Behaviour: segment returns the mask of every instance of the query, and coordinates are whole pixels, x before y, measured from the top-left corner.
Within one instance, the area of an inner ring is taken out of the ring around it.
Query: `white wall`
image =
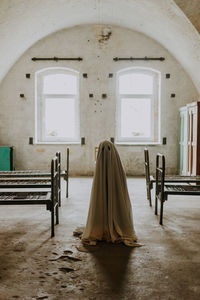
[[[110,24],[128,28],[142,33],[156,40],[172,54],[183,67],[192,79],[200,94],[200,35],[185,15],[173,0],[88,0],[8,0],[0,0],[0,82],[11,67],[27,49],[43,38],[51,34],[60,30],[78,25],[91,24]]]
[[[160,151],[166,154],[167,168],[169,172],[176,172],[177,168],[178,146],[178,107],[198,99],[198,94],[191,80],[179,64],[168,51],[155,41],[140,33],[120,27],[105,25],[86,25],[75,27],[57,32],[41,40],[27,51],[16,63],[4,79],[0,87],[0,144],[13,145],[16,151],[15,168],[20,169],[32,168],[37,169],[45,169],[50,166],[50,159],[54,154],[56,150],[62,150],[63,168],[65,168],[66,145],[28,145],[29,137],[34,136],[34,75],[37,70],[47,67],[59,66],[72,68],[80,72],[80,113],[81,133],[86,139],[86,145],[70,145],[70,166],[71,174],[78,175],[88,175],[93,173],[94,165],[94,148],[101,141],[115,136],[115,119],[116,101],[115,88],[116,72],[123,68],[134,66],[150,67],[158,70],[162,73],[161,84],[161,127],[162,137],[167,137],[167,145],[149,146],[152,162],[155,158],[156,152]],[[143,146],[123,146],[119,145],[118,149],[128,174],[139,175],[144,173],[143,160]],[[30,59],[35,56],[40,57],[83,57],[83,62],[66,61],[58,62],[34,62]],[[122,57],[142,57],[146,56],[153,57],[165,57],[165,62],[155,61],[114,62],[112,58],[117,56]],[[102,30],[106,27],[111,28],[112,33],[109,39],[101,42]],[[26,73],[32,74],[30,80],[25,77]],[[89,74],[87,79],[82,77],[83,72]],[[165,78],[166,73],[172,74],[170,79]],[[20,92],[25,94],[25,99],[19,97]],[[107,99],[100,97],[104,93],[108,94]],[[113,78],[108,78],[108,73],[114,73]],[[176,93],[175,99],[170,97],[171,93]],[[89,98],[89,93],[93,93],[95,98]]]

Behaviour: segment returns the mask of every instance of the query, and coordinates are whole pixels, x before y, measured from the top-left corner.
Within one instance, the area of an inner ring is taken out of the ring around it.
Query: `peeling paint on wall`
[[[103,28],[100,35],[100,39],[97,41],[102,44],[103,44],[109,40],[112,34],[111,28],[110,27],[106,27],[104,28]]]

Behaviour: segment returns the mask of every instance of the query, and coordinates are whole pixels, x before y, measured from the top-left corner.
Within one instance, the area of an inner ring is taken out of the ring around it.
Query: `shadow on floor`
[[[88,251],[93,257],[96,262],[97,270],[101,272],[103,279],[107,280],[110,287],[113,291],[118,292],[123,290],[123,284],[126,278],[128,271],[130,257],[133,252],[135,248],[126,246],[122,244],[110,244],[103,242],[99,242],[97,246],[86,246]],[[97,247],[96,251],[94,251],[94,247]]]

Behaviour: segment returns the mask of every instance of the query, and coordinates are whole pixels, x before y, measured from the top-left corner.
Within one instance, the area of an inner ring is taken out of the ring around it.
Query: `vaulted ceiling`
[[[57,31],[77,25],[88,24],[111,24],[120,26],[134,30],[145,34],[158,42],[166,48],[179,62],[188,73],[193,81],[200,94],[200,35],[198,31],[200,27],[200,22],[198,19],[200,0],[129,0],[44,0],[0,0],[0,82],[12,66],[23,53],[30,47],[39,40]],[[197,30],[192,25],[196,26]]]
[[[186,0],[174,0],[176,3],[181,9],[183,11],[190,21],[192,23],[199,33],[200,33],[200,0],[194,0],[190,1]]]

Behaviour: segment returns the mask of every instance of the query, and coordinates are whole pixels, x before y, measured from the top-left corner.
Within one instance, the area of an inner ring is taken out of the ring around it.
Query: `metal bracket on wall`
[[[85,145],[85,137],[81,137],[81,145]]]
[[[33,56],[32,61],[50,61],[48,60],[53,61],[58,61],[62,60],[61,61],[65,60],[70,61],[70,60],[73,61],[80,61],[84,60],[80,57],[76,58],[66,58],[58,57],[42,58],[34,57]]]
[[[112,59],[115,61],[121,61],[125,60],[128,61],[126,60],[132,61],[137,60],[135,61],[139,60],[148,61],[152,60],[157,61],[164,61],[165,59],[164,57],[160,57],[156,58],[146,57],[146,56],[142,58],[128,57],[130,58],[122,58],[116,57]]]
[[[111,137],[110,140],[114,145],[114,137]]]
[[[33,145],[33,137],[29,137],[29,144],[32,145]]]

